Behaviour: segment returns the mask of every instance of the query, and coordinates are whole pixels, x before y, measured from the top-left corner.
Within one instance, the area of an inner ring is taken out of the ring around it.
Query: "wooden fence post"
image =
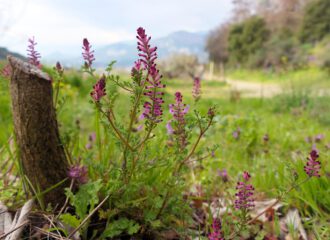
[[[12,74],[10,84],[14,130],[24,173],[35,188],[44,191],[59,183],[67,177],[68,166],[68,162],[62,145],[59,136],[58,126],[56,118],[56,114],[53,103],[52,88],[51,80],[49,76],[36,67],[12,56],[7,56],[12,69]],[[64,188],[68,186],[68,180],[66,182],[47,193],[43,196],[43,200],[46,206],[51,203],[53,207],[62,205],[65,199]]]

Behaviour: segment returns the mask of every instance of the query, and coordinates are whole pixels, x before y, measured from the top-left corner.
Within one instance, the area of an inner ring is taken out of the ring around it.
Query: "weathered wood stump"
[[[12,103],[12,109],[15,133],[21,161],[24,173],[32,184],[34,189],[38,189],[42,192],[60,182],[67,177],[68,163],[64,150],[60,140],[55,109],[53,104],[52,87],[51,80],[49,76],[36,67],[30,64],[11,56],[7,56],[12,69],[12,74],[10,84],[10,88]],[[43,200],[46,206],[51,203],[53,207],[61,205],[65,201],[64,188],[68,186],[68,180],[65,183],[47,193],[43,196]]]

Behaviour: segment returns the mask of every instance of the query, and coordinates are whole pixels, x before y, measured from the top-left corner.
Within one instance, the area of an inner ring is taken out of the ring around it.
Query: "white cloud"
[[[94,47],[126,40],[134,39],[136,27],[142,26],[146,28],[148,34],[154,37],[162,37],[172,32],[180,30],[197,31],[206,31],[212,29],[229,16],[231,8],[230,0],[138,0],[60,0],[0,0],[0,32],[1,30],[1,22],[4,15],[1,15],[1,5],[9,5],[14,6],[9,9],[16,14],[5,14],[12,15],[11,23],[14,23],[10,29],[6,32],[4,37],[0,37],[0,46],[4,46],[8,47],[12,50],[25,53],[26,46],[28,37],[35,36],[36,40],[38,44],[37,48],[44,56],[54,52],[61,52],[67,55],[71,53],[76,53],[81,51],[81,46],[82,38],[87,37]]]
[[[134,38],[134,34],[130,34],[122,29],[112,31],[99,26],[90,24],[72,15],[60,11],[60,9],[52,8],[46,4],[46,1],[34,1],[29,3],[19,20],[6,34],[2,40],[3,43],[11,49],[24,53],[25,51],[27,39],[33,35],[38,43],[38,48],[44,52],[49,53],[62,50],[67,51],[73,46],[77,48],[80,46],[83,38],[86,36],[93,45],[100,45],[113,43]]]

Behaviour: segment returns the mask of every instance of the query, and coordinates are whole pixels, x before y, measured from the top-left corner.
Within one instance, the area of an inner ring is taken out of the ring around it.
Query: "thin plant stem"
[[[97,140],[98,150],[99,158],[99,162],[102,162],[103,157],[102,150],[101,138],[100,123],[100,114],[98,110],[96,110],[96,127],[97,135],[96,133]]]
[[[137,113],[139,104],[140,104],[140,100],[143,95],[146,83],[147,82],[146,79],[148,79],[149,75],[149,70],[145,78],[145,81],[143,81],[142,87],[141,91],[137,94],[137,97],[134,103],[131,113],[130,120],[128,128],[127,139],[126,137],[126,142],[129,143],[132,131],[133,124],[136,118]],[[125,147],[123,155],[124,159],[123,160],[122,169],[124,174],[124,178],[126,177],[127,163],[127,157],[128,143]],[[131,148],[130,150],[132,150]]]
[[[213,116],[209,121],[208,125],[203,129],[201,125],[200,120],[198,121],[200,130],[200,133],[197,139],[190,152],[185,159],[181,161],[178,166],[175,170],[174,172],[174,176],[177,176],[183,166],[190,158],[195,152],[198,145],[201,139],[212,124],[213,122]],[[166,205],[170,195],[170,189],[168,189],[164,198],[164,200],[160,208],[156,217],[157,220],[160,216]]]
[[[112,128],[115,132],[117,136],[125,145],[129,149],[132,151],[134,151],[134,149],[133,149],[122,135],[115,125],[110,115],[110,112],[109,114],[105,113],[102,109],[100,109],[101,113],[107,118]]]

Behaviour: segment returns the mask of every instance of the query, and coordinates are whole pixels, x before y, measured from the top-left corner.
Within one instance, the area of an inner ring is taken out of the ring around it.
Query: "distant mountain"
[[[18,58],[25,59],[26,59],[25,57],[17,53],[12,52],[7,49],[3,47],[0,47],[0,60],[6,60],[7,56],[10,55],[11,55]]]
[[[153,45],[158,47],[158,53],[159,59],[165,58],[174,53],[181,53],[194,54],[198,56],[201,61],[207,60],[207,53],[204,51],[207,34],[208,33],[204,32],[193,33],[184,31],[180,31],[171,34],[165,37],[160,38],[151,40],[152,44]],[[95,62],[96,66],[104,66],[113,60],[117,60],[116,66],[123,67],[127,67],[132,66],[133,62],[137,59],[137,52],[136,41],[130,41],[126,42],[123,42],[112,44],[102,47],[96,49],[95,54],[97,59]]]
[[[165,37],[153,39],[151,41],[152,45],[158,47],[158,53],[159,59],[165,58],[174,53],[184,53],[197,55],[200,60],[203,61],[207,59],[207,54],[204,49],[207,35],[207,32],[200,32],[194,33],[183,31],[177,31]],[[94,64],[95,67],[106,67],[111,61],[116,60],[116,67],[120,67],[124,68],[131,67],[138,57],[138,52],[135,39],[134,41],[126,41],[107,45],[98,47],[95,48],[95,54],[96,60]],[[58,60],[64,65],[68,67],[78,67],[82,65],[83,61],[80,53],[69,55],[73,52],[59,53],[61,52],[53,52],[55,53],[43,57],[42,62],[54,65]]]

